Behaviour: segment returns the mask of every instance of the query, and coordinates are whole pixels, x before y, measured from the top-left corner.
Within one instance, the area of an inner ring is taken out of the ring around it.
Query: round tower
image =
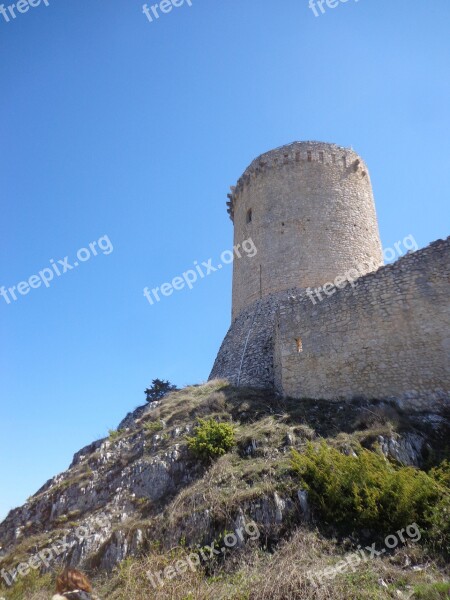
[[[356,267],[367,264],[367,273],[383,264],[382,253],[371,183],[368,170],[363,160],[352,150],[332,144],[313,142],[295,142],[261,155],[251,163],[229,195],[228,211],[234,224],[234,245],[241,244],[250,237],[258,251],[253,257],[243,255],[234,261],[233,274],[232,313],[233,320],[251,303],[270,294],[293,288],[317,288]]]

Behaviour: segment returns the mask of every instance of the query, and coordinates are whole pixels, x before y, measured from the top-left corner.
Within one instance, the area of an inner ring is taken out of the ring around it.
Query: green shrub
[[[195,428],[193,436],[187,436],[189,450],[197,457],[203,460],[211,460],[219,457],[225,454],[235,445],[235,429],[233,425],[226,423],[221,423],[211,419],[207,420],[199,419],[199,425]]]
[[[149,433],[156,433],[164,429],[164,423],[160,420],[156,421],[148,421],[144,423],[144,430]]]
[[[300,477],[304,486],[308,490],[312,506],[322,523],[335,526],[344,533],[352,533],[365,528],[382,535],[395,533],[399,529],[415,523],[419,526],[422,535],[435,549],[445,553],[450,553],[450,492],[441,482],[441,477],[432,477],[420,470],[410,467],[396,467],[379,454],[357,447],[357,456],[347,456],[323,442],[317,446],[309,442],[303,455],[293,449],[291,466]]]
[[[429,475],[438,482],[450,489],[450,460],[444,460],[440,465],[430,470]]]
[[[109,430],[109,440],[113,442],[114,441],[118,439],[121,435],[121,432],[117,430]]]

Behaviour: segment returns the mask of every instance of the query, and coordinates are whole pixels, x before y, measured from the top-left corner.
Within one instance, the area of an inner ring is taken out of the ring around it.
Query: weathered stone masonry
[[[380,264],[378,232],[371,199],[370,181],[360,206],[353,212],[352,203],[358,204],[362,197],[359,188],[341,184],[360,170],[365,168],[355,154],[327,144],[296,143],[264,155],[251,164],[250,172],[268,161],[276,171],[274,184],[270,184],[271,173],[265,172],[266,180],[254,195],[242,193],[245,187],[256,187],[251,174],[234,189],[228,206],[235,225],[235,243],[249,236],[248,227],[254,227],[252,236],[259,253],[249,261],[235,261],[233,286],[233,322],[216,359],[210,378],[226,378],[235,384],[274,388],[284,395],[334,400],[358,398],[394,400],[408,410],[434,410],[450,404],[450,239],[437,241],[426,248],[400,258],[397,262],[360,277],[353,286],[348,285],[314,304],[305,292],[307,286],[322,285],[364,261]],[[336,181],[334,167],[332,180],[319,181],[329,160],[333,166],[340,152],[342,163],[341,179]],[[278,229],[278,218],[285,226],[296,211],[309,216],[301,228]],[[313,163],[315,155],[321,166],[304,187],[305,171],[314,164],[299,165],[304,151],[307,163]],[[322,211],[324,197],[333,210],[316,217],[320,227],[313,223],[313,206]],[[367,232],[367,248],[357,231],[352,241],[349,223],[356,231],[360,226]],[[261,273],[270,273],[270,283],[261,286]],[[327,244],[324,260],[319,257],[321,243]],[[332,193],[326,194],[326,185],[335,185]],[[289,164],[297,174],[292,178],[289,174]],[[320,237],[324,228],[332,234]],[[345,247],[340,249],[339,235]]]
[[[234,262],[233,277],[233,318],[259,298],[294,287],[306,288],[319,286],[360,263],[382,265],[382,254],[371,184],[368,170],[362,159],[353,151],[331,144],[312,142],[297,142],[262,155],[248,167],[229,196],[229,212],[234,224],[234,243],[238,244],[251,237],[257,248],[257,255],[250,260],[238,260]]]
[[[233,323],[219,351],[210,378],[225,378],[234,384],[275,388],[283,395],[334,400],[358,398],[395,400],[406,408],[431,410],[450,403],[450,238],[433,243],[426,248],[405,256],[392,265],[385,266],[356,280],[353,288],[350,284],[315,303],[299,288],[271,295],[256,302],[241,313]]]
[[[273,294],[254,303],[242,311],[233,323],[226,336],[217,357],[209,379],[226,378],[235,385],[241,385],[271,388],[274,384],[274,330],[276,319],[276,313],[282,299],[286,296],[286,292]]]
[[[274,385],[286,395],[334,400],[356,398],[397,400],[403,407],[424,410],[437,409],[450,401],[450,239],[433,243],[428,247],[358,279],[354,289],[349,285],[314,306],[309,297],[293,297],[280,303],[275,330]],[[301,353],[297,348],[296,338],[301,340]]]

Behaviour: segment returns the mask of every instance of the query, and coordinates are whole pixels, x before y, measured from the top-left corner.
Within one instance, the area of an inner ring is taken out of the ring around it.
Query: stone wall
[[[247,169],[230,195],[229,212],[234,222],[234,243],[238,244],[251,237],[257,248],[257,255],[250,261],[235,261],[233,276],[233,319],[258,299],[294,287],[303,288],[319,286],[358,264],[381,266],[383,262],[371,184],[367,166],[354,151],[331,144],[312,142],[296,142],[259,156]]]
[[[210,375],[209,379],[225,378],[235,385],[239,385],[266,388],[272,388],[274,383],[273,360],[273,337],[276,312],[283,299],[287,299],[288,292],[278,293],[255,302],[244,310],[233,322],[221,346]]]
[[[396,399],[407,409],[432,410],[450,402],[450,238],[444,241],[440,240],[415,253],[407,255],[396,262],[358,279],[353,287],[349,285],[315,304],[304,293],[281,303],[277,316],[275,340],[275,385],[284,395],[335,400],[359,397],[369,399]]]
[[[329,296],[322,294],[323,300],[315,299],[315,305],[305,291],[293,289],[268,296],[245,309],[233,323],[222,345],[209,379],[225,378],[234,384],[262,387],[275,387],[281,394],[294,397],[336,400],[359,398],[394,400],[406,409],[439,410],[450,403],[450,239],[435,242],[426,248],[405,256],[392,265],[381,267],[377,272],[367,274]]]

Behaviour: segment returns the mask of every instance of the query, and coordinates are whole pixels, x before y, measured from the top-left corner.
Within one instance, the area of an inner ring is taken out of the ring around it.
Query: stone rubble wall
[[[230,328],[221,346],[209,378],[210,380],[223,378],[228,380],[234,385],[238,385],[265,388],[273,388],[274,379],[273,366],[273,337],[276,312],[282,299],[288,297],[288,292],[283,292],[258,300],[241,312]]]

